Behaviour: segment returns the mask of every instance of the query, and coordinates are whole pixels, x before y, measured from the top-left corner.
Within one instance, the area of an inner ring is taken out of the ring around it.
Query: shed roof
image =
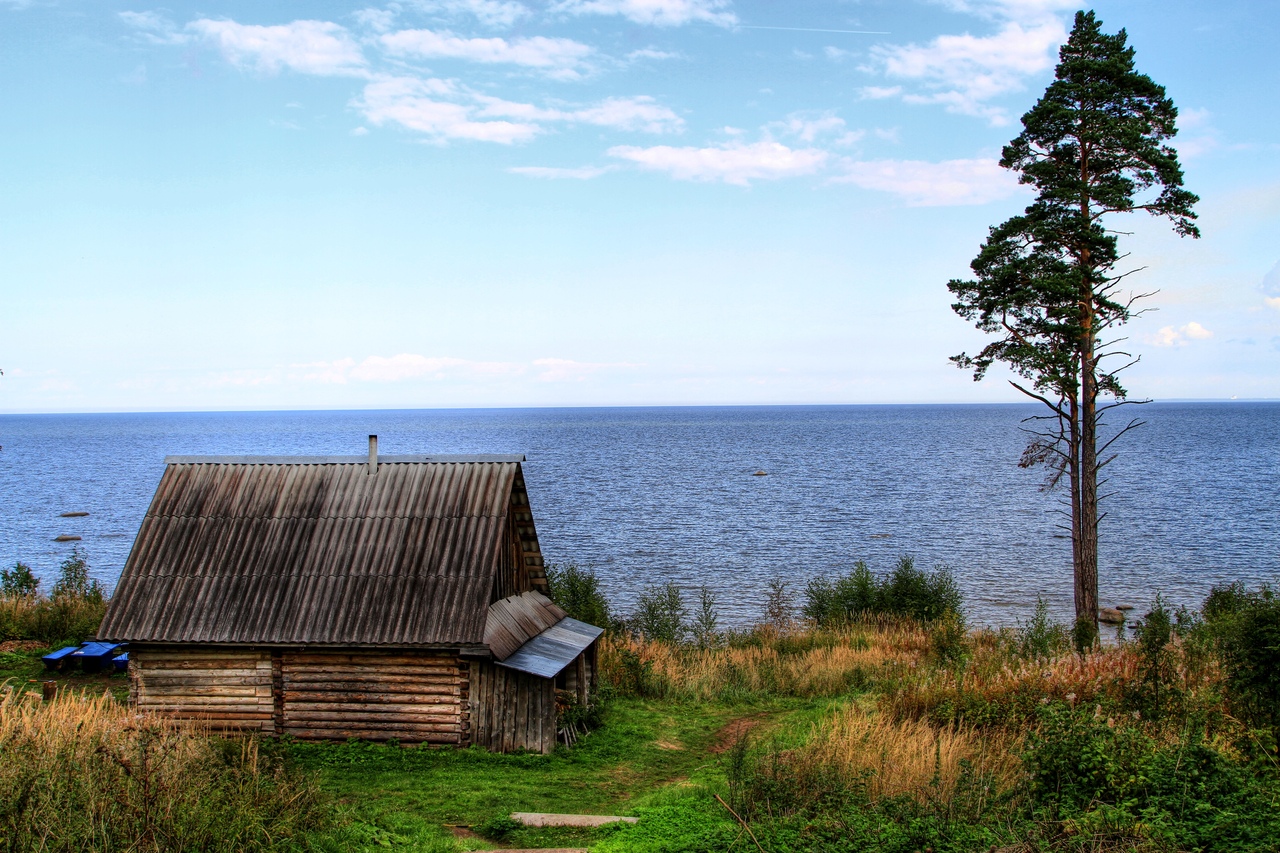
[[[604,629],[567,617],[527,641],[517,651],[497,663],[501,666],[547,678],[554,677],[587,648],[603,633]]]
[[[348,645],[478,645],[484,642],[486,619],[513,499],[526,503],[520,457],[382,457],[372,477],[365,457],[170,457],[129,557],[98,636],[119,641]]]

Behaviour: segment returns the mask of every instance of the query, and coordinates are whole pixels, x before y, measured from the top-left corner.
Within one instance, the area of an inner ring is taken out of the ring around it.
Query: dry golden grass
[[[794,755],[793,761],[832,767],[847,776],[865,776],[868,794],[872,800],[905,795],[921,801],[931,798],[952,799],[967,763],[972,774],[989,777],[997,788],[1008,788],[1016,781],[1019,769],[1014,736],[1005,732],[980,732],[965,726],[937,726],[923,720],[896,720],[850,705],[816,728],[808,743]]]
[[[203,729],[150,715],[132,713],[107,694],[65,692],[49,703],[9,683],[0,690],[0,801],[12,805],[0,812],[0,851],[31,849],[80,849],[153,851],[177,849],[268,849],[320,818],[315,789],[260,758],[257,740],[222,741],[209,738]]]
[[[783,633],[764,628],[723,648],[701,650],[675,647],[630,636],[607,635],[601,642],[601,665],[604,675],[614,684],[632,692],[694,700],[708,700],[770,694],[808,697],[838,695],[870,681],[888,669],[909,666],[920,659],[929,643],[925,631],[913,622],[886,622],[837,631],[803,631]]]

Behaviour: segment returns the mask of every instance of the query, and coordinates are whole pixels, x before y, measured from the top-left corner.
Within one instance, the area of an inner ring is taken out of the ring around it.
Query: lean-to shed
[[[547,598],[543,564],[519,456],[378,456],[371,436],[369,457],[169,457],[99,632],[100,639],[128,643],[131,702],[139,709],[210,721],[214,725],[316,739],[364,738],[549,751],[557,740],[557,701],[586,700],[595,682],[595,642],[602,630],[574,620]]]

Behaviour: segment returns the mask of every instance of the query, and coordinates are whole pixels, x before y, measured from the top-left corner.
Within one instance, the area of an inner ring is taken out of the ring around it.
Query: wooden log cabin
[[[205,721],[217,727],[312,739],[358,738],[549,752],[557,741],[557,704],[588,701],[596,679],[596,641],[603,630],[572,619],[547,598],[545,571],[521,467],[523,456],[379,456],[372,435],[368,457],[169,457],[99,632],[100,639],[129,644],[130,702],[138,709]]]

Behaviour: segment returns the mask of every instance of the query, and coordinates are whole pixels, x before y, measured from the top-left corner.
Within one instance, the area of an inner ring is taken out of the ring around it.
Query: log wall
[[[472,725],[471,742],[497,752],[509,752],[522,748],[543,753],[550,753],[556,742],[556,717],[554,681],[501,667],[485,661],[471,663],[470,715]]]
[[[432,652],[284,652],[280,659],[281,701],[280,732],[300,739],[340,740],[352,737],[374,740],[398,739],[402,742],[464,745],[470,742],[468,665],[455,654]]]
[[[131,704],[141,711],[160,713],[180,718],[205,720],[216,728],[273,731],[272,663],[270,652],[247,650],[179,650],[134,648],[130,649],[129,667]]]

